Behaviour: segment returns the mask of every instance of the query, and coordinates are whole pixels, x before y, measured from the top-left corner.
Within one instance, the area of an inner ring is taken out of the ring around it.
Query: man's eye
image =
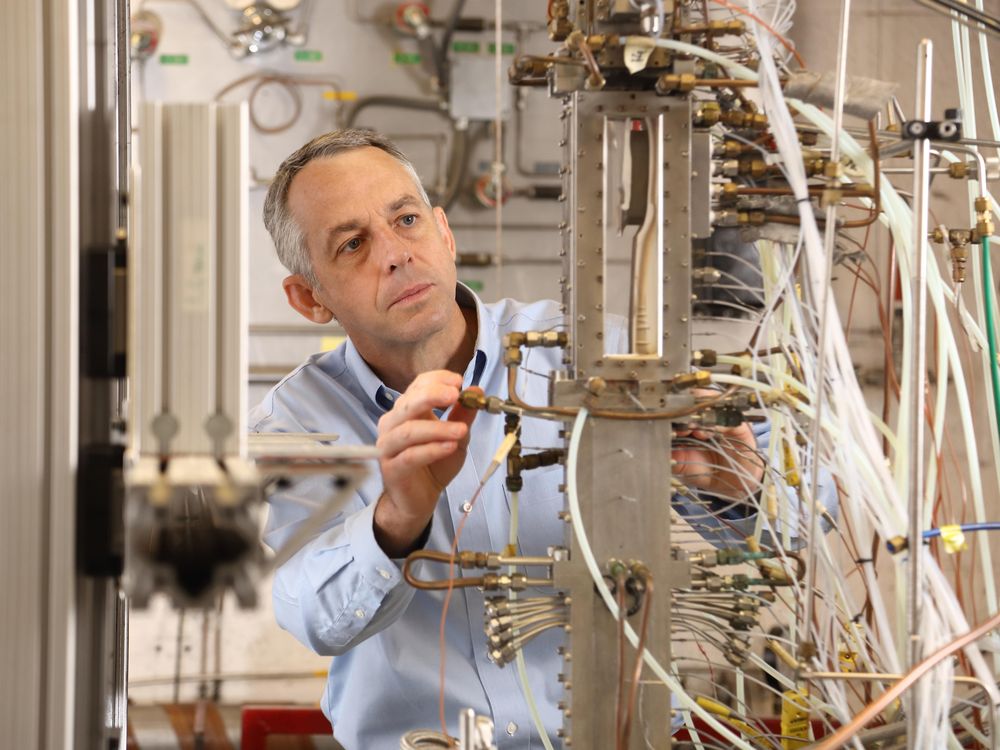
[[[401,217],[401,223],[405,226],[409,227],[414,225],[418,218],[416,214],[411,214]]]
[[[353,238],[342,246],[342,251],[352,252],[357,250],[360,246],[362,241],[361,238]]]

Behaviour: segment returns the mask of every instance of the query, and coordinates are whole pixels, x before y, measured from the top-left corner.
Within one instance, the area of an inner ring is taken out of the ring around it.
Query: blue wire
[[[984,522],[982,523],[975,523],[962,525],[958,528],[963,532],[982,531],[991,531],[1000,530],[1000,522]],[[933,528],[924,531],[922,535],[924,539],[928,539],[941,536],[941,528]]]

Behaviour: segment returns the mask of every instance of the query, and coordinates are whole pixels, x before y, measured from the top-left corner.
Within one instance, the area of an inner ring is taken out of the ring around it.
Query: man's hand
[[[477,413],[457,403],[463,380],[457,373],[441,370],[423,373],[413,381],[391,410],[379,419],[377,446],[382,453],[379,460],[384,489],[375,511],[374,528],[376,539],[389,557],[402,557],[410,552],[430,522],[441,492],[457,474],[465,460],[470,426]],[[446,419],[437,418],[432,409],[451,409]]]
[[[675,440],[682,438],[705,441],[705,445],[686,445],[672,449],[672,459],[676,462],[672,472],[690,487],[714,495],[739,501],[745,499],[759,490],[764,471],[763,461],[756,451],[756,439],[749,424],[745,422],[735,427],[722,427],[678,429],[674,431]],[[694,393],[699,396],[718,395],[713,392],[700,389]]]

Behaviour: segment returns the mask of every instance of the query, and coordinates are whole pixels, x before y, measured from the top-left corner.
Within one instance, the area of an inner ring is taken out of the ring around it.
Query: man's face
[[[374,348],[418,343],[445,329],[459,313],[455,301],[455,244],[442,209],[431,209],[422,199],[410,173],[389,154],[370,146],[309,162],[293,179],[288,195],[289,209],[304,234],[319,287],[314,292],[315,299],[335,317],[363,353]]]

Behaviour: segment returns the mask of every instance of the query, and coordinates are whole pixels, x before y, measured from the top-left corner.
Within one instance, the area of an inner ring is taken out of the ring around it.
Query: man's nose
[[[407,243],[394,232],[390,230],[386,230],[380,234],[377,240],[382,249],[384,266],[389,272],[393,272],[398,268],[408,263],[412,259],[412,255]]]

